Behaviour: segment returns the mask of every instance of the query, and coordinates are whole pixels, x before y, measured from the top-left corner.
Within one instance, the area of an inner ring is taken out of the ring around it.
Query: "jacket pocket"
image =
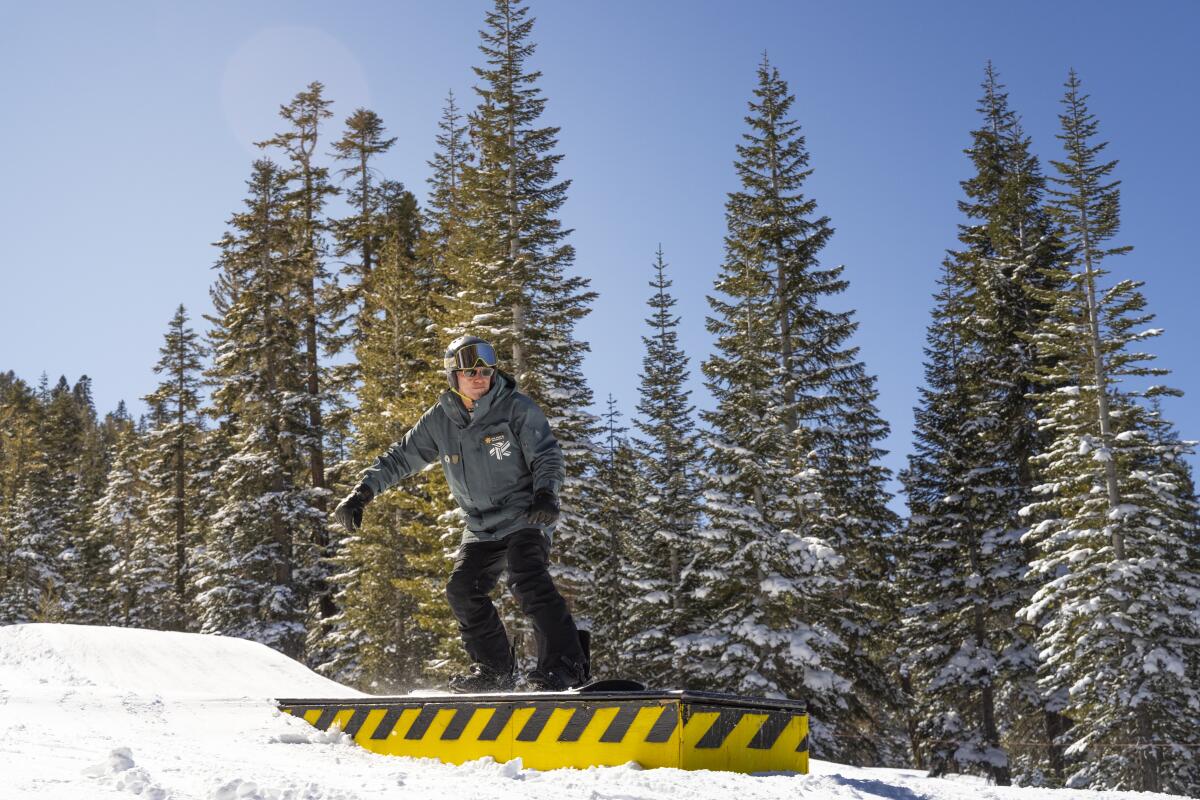
[[[452,493],[460,506],[469,513],[472,509],[471,497],[467,487],[465,464],[463,460],[461,449],[450,452],[441,453],[441,465]]]

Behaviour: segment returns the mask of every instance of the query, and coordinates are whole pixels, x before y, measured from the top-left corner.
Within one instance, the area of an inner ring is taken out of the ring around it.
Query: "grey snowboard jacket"
[[[440,461],[455,499],[468,518],[463,543],[498,540],[518,530],[539,527],[551,538],[554,526],[535,526],[525,517],[535,490],[546,488],[557,496],[565,475],[562,452],[541,409],[530,398],[516,390],[515,379],[497,369],[490,391],[476,403],[474,413],[469,415],[460,399],[448,389],[405,435],[363,473],[362,482],[377,495],[435,461]]]

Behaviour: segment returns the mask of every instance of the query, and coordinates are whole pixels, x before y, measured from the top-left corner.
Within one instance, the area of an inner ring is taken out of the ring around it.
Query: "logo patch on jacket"
[[[507,456],[511,454],[511,441],[507,439],[505,435],[501,434],[485,437],[483,441],[489,448],[489,453],[498,460],[502,460]]]

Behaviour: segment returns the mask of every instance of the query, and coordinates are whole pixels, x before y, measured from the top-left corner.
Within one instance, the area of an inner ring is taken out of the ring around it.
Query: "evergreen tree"
[[[588,591],[590,616],[579,620],[579,624],[588,628],[591,634],[591,664],[594,675],[624,676],[630,674],[630,633],[628,614],[631,589],[629,543],[640,531],[644,494],[634,452],[625,435],[627,429],[621,425],[615,399],[609,394],[605,419],[606,441],[594,486],[600,495],[588,498],[589,505],[596,509],[594,534],[575,555],[594,565],[593,582]]]
[[[121,612],[121,596],[131,588],[135,595],[139,587],[128,587],[114,579],[114,536],[140,524],[143,492],[141,484],[140,443],[134,434],[132,442],[126,440],[134,425],[123,401],[89,436],[96,451],[89,460],[92,464],[83,468],[100,476],[102,481],[98,496],[87,505],[87,517],[76,540],[77,563],[64,576],[70,587],[67,594],[75,598],[76,611],[71,621],[89,624],[130,624]],[[90,407],[90,389],[75,393],[77,398],[89,397],[85,404]],[[127,474],[128,480],[122,480],[117,473]]]
[[[314,162],[319,139],[321,123],[332,116],[321,82],[313,82],[280,110],[280,115],[291,127],[258,145],[281,149],[289,158],[290,168],[283,173],[289,187],[283,199],[292,211],[290,218],[295,249],[289,273],[296,284],[297,291],[289,294],[301,313],[303,339],[304,371],[308,429],[302,437],[310,462],[310,482],[316,507],[322,512],[327,512],[326,463],[325,446],[328,433],[323,417],[325,407],[340,407],[339,386],[329,385],[320,362],[321,347],[338,351],[339,340],[331,332],[330,294],[327,290],[328,274],[325,264],[325,233],[328,226],[322,214],[327,199],[339,191],[329,182],[329,169]],[[313,566],[311,577],[318,616],[325,619],[336,612],[326,567],[319,564]],[[324,556],[331,554],[327,524],[323,519],[311,527],[315,543]],[[333,306],[338,306],[335,292]]]
[[[426,686],[443,670],[438,663],[446,641],[454,640],[453,620],[442,594],[448,568],[447,549],[457,545],[457,529],[449,543],[443,519],[448,491],[443,480],[431,470],[409,479],[405,486],[387,493],[373,501],[362,528],[344,539],[338,558],[341,613],[334,618],[330,640],[335,653],[324,669],[374,691],[396,691]],[[414,198],[397,183],[386,183],[385,194],[386,233],[369,300],[374,313],[364,319],[363,339],[356,351],[362,376],[354,422],[356,434],[352,455],[354,466],[364,467],[406,433],[444,388],[429,288],[416,256],[421,217]]]
[[[175,630],[188,630],[191,619],[193,554],[202,539],[197,509],[199,492],[195,466],[196,454],[203,434],[200,387],[205,350],[197,335],[189,326],[186,308],[181,303],[171,320],[154,372],[163,378],[154,392],[143,398],[149,407],[151,422],[145,440],[146,524],[155,550],[169,554],[168,591],[157,593],[157,601],[163,607],[158,613],[157,624]]]
[[[45,449],[45,375],[40,390],[36,391],[7,372],[4,386],[0,393],[0,625],[27,622],[36,618],[44,596],[57,590],[61,581],[55,546],[60,544],[55,535],[50,500],[44,493],[49,490],[47,456]]]
[[[103,543],[101,549],[107,586],[105,622],[116,625],[158,629],[167,627],[178,620],[177,609],[171,600],[173,592],[172,557],[169,540],[163,537],[148,523],[149,494],[143,466],[143,441],[132,423],[126,421],[119,437],[105,492],[92,515],[92,529],[97,541]]]
[[[346,189],[351,212],[347,217],[332,221],[331,226],[335,239],[334,256],[341,260],[340,282],[331,286],[329,355],[334,358],[347,348],[362,343],[365,317],[372,313],[368,303],[371,293],[371,275],[378,266],[385,229],[385,219],[382,212],[383,196],[375,162],[393,146],[396,138],[385,138],[383,120],[374,112],[361,107],[348,117],[342,138],[333,143],[333,158],[348,165],[338,170],[339,177],[350,184]],[[329,381],[339,395],[350,395],[360,379],[358,364],[353,360],[330,368]],[[348,409],[339,409],[327,423],[332,430],[345,430]]]
[[[998,746],[994,696],[990,691],[997,662],[993,640],[1007,635],[1000,621],[989,619],[992,581],[1001,578],[1011,585],[1017,565],[994,556],[1005,553],[1003,531],[990,530],[982,535],[973,527],[980,498],[963,485],[976,477],[989,456],[978,435],[978,419],[971,415],[975,361],[967,343],[969,316],[963,301],[968,286],[952,259],[947,259],[925,347],[925,386],[921,388],[914,432],[914,453],[902,478],[910,512],[899,580],[906,606],[902,634],[905,678],[914,694],[913,749],[917,765],[935,774],[964,769],[984,769],[1006,758]]]
[[[638,521],[628,543],[630,580],[623,609],[628,623],[628,655],[631,670],[651,685],[679,685],[682,676],[674,658],[673,639],[698,623],[690,617],[679,588],[682,571],[692,552],[691,541],[700,520],[700,472],[702,461],[690,399],[691,391],[684,388],[689,378],[689,356],[679,346],[677,329],[681,319],[672,312],[677,300],[668,292],[673,283],[666,275],[666,265],[661,247],[656,254],[654,279],[649,284],[654,291],[648,302],[652,314],[646,321],[651,333],[642,337],[645,350],[640,377],[638,416],[634,424],[644,438],[635,438],[640,472],[647,492]]]
[[[285,201],[286,175],[268,160],[254,164],[245,210],[231,218],[231,229],[221,241],[220,279],[214,289],[214,304],[220,315],[211,319],[214,362],[208,373],[215,385],[213,411],[230,453],[211,476],[221,503],[210,521],[203,565],[197,582],[202,631],[258,640],[296,658],[303,655],[310,599],[316,593],[322,571],[319,531],[325,523],[319,501],[325,491],[304,479],[304,456],[314,451],[307,335],[310,307],[296,271],[307,271],[308,244],[297,237],[296,213]]]
[[[787,117],[794,99],[778,72],[763,58],[736,166],[742,187],[727,199],[726,260],[715,287],[722,297],[710,297],[709,330],[717,336],[717,352],[702,365],[717,406],[702,416],[711,426],[705,512],[710,522],[697,559],[682,575],[691,599],[704,602],[709,625],[680,638],[685,657],[701,671],[697,678],[737,692],[803,694],[808,697],[816,751],[844,758],[874,760],[876,739],[866,697],[879,686],[878,671],[854,640],[868,630],[864,572],[848,556],[867,546],[858,539],[887,517],[885,494],[872,477],[875,508],[851,507],[841,484],[850,465],[836,454],[865,439],[871,449],[883,430],[873,406],[873,384],[847,341],[855,329],[850,314],[827,311],[822,303],[846,287],[841,268],[821,269],[817,256],[833,231],[827,217],[814,217],[817,205],[800,191],[811,170],[799,124]]]
[[[1061,247],[1041,202],[1045,183],[1036,158],[993,68],[988,63],[979,110],[983,121],[967,151],[976,173],[962,184],[965,197],[958,205],[968,221],[958,226],[962,249],[948,253],[946,275],[928,340],[925,389],[914,433],[918,446],[905,478],[912,514],[908,531],[907,672],[918,698],[920,739],[927,743],[931,771],[983,771],[1001,786],[1012,782],[1013,765],[1001,740],[1006,734],[1019,741],[1039,738],[1041,722],[1052,726],[1056,717],[1032,684],[1037,658],[1031,643],[1032,630],[1015,616],[1032,591],[1025,577],[1029,554],[1020,540],[1025,530],[1018,513],[1030,496],[1033,483],[1030,460],[1041,444],[1030,397],[1034,358],[1030,337],[1047,310],[1035,293],[1048,288],[1046,271],[1059,258]],[[1025,752],[1019,773],[1030,776],[1041,767]]]
[[[1039,554],[1031,569],[1042,585],[1023,612],[1039,626],[1038,646],[1043,655],[1040,685],[1073,723],[1062,739],[1070,744],[1069,786],[1195,794],[1200,788],[1198,707],[1200,690],[1194,681],[1200,628],[1200,576],[1197,572],[1196,501],[1189,475],[1178,467],[1179,456],[1189,450],[1147,400],[1180,393],[1158,384],[1138,389],[1138,379],[1164,376],[1168,371],[1151,365],[1143,343],[1159,335],[1137,281],[1125,279],[1103,289],[1104,261],[1132,249],[1108,244],[1119,231],[1119,182],[1110,178],[1118,162],[1099,159],[1107,143],[1096,141],[1098,126],[1072,70],[1060,117],[1065,159],[1053,162],[1059,173],[1052,209],[1069,247],[1069,258],[1047,277],[1058,290],[1042,294],[1054,310],[1038,330],[1041,426],[1053,436],[1048,448],[1034,460],[1040,468],[1039,499],[1024,510],[1038,522],[1029,535]]]
[[[104,579],[101,575],[99,548],[87,535],[93,493],[92,474],[85,474],[85,467],[93,464],[95,441],[93,434],[95,413],[85,375],[73,388],[62,376],[47,397],[44,429],[46,456],[43,490],[38,492],[37,506],[43,506],[45,527],[41,533],[48,551],[54,553],[60,580],[57,590],[45,595],[43,613],[61,614],[61,620],[86,624],[98,622],[103,600]]]
[[[431,171],[428,183],[427,201],[422,214],[422,230],[417,245],[417,267],[428,288],[428,309],[432,317],[443,328],[457,325],[454,308],[461,304],[455,266],[468,263],[471,240],[463,182],[464,170],[474,157],[468,139],[468,129],[455,102],[454,93],[449,92],[435,140],[436,148],[433,158],[427,164]]]
[[[557,583],[585,618],[591,614],[581,590],[591,583],[593,566],[576,556],[584,550],[595,519],[586,502],[596,470],[597,419],[587,411],[593,395],[584,378],[582,360],[589,347],[574,336],[574,327],[595,296],[584,277],[566,275],[575,253],[557,216],[571,182],[556,178],[561,155],[556,153],[558,127],[538,127],[546,102],[536,84],[541,74],[526,67],[536,47],[530,38],[534,22],[521,0],[496,0],[480,36],[486,66],[476,68],[480,103],[471,119],[470,132],[477,154],[476,163],[463,165],[462,198],[463,218],[447,269],[457,288],[455,302],[447,310],[441,330],[446,341],[467,332],[488,339],[501,355],[504,368],[513,373],[519,388],[540,404],[564,452],[567,475],[561,494],[562,515],[555,533],[559,562],[551,567]],[[530,639],[527,623],[509,607],[505,622],[520,644]]]
[[[427,163],[431,171],[428,181],[428,197],[424,211],[423,233],[419,248],[420,260],[426,269],[445,283],[442,287],[443,303],[449,294],[451,272],[449,264],[454,254],[461,255],[456,246],[464,240],[467,213],[466,202],[462,188],[464,171],[473,159],[468,136],[468,128],[455,101],[454,93],[449,92],[445,103],[436,140],[437,149],[432,159]]]

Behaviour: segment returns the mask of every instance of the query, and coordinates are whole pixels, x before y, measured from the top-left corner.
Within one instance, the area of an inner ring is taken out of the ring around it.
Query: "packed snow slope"
[[[623,767],[541,772],[523,768],[519,760],[503,764],[485,760],[455,767],[431,760],[378,756],[361,749],[337,732],[324,733],[276,710],[271,698],[359,696],[358,692],[328,680],[263,645],[235,639],[203,635],[67,625],[32,624],[0,627],[0,800],[120,798],[234,800],[347,800],[354,798],[613,800],[819,798],[866,800],[1083,800],[1169,797],[1129,792],[1106,793],[992,787],[974,778],[930,779],[915,771],[856,768],[816,761],[810,775],[753,775]]]

